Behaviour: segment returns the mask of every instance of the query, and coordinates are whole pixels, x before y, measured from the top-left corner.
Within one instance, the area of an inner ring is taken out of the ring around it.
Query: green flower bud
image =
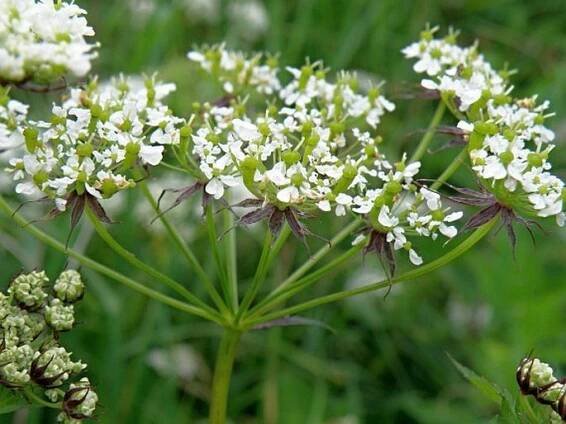
[[[30,345],[26,344],[19,346],[14,346],[4,349],[0,354],[0,364],[5,364],[0,367],[0,379],[10,386],[14,386],[16,387],[26,385],[30,380],[30,376],[29,371],[32,364],[34,352]]]
[[[513,153],[510,151],[505,151],[499,155],[499,157],[502,163],[506,166],[508,165],[513,161],[514,157]]]
[[[89,143],[85,143],[78,145],[76,149],[77,155],[80,157],[89,157],[93,154],[94,149],[93,145]]]
[[[336,195],[342,192],[346,191],[353,181],[357,174],[357,168],[353,165],[347,164],[344,168],[342,175],[338,180],[335,185],[332,191]]]
[[[52,299],[49,305],[45,307],[44,317],[47,324],[56,331],[67,331],[73,328],[74,320],[74,310],[73,305],[65,306],[61,300],[56,298],[57,299]]]
[[[485,135],[479,133],[479,132],[474,131],[469,135],[468,142],[468,150],[470,151],[480,149],[482,148],[485,137]]]
[[[441,210],[434,210],[436,211],[432,211],[431,214],[433,220],[436,221],[442,222],[444,220],[445,216],[443,211]]]
[[[34,309],[43,305],[47,297],[47,294],[44,290],[44,286],[49,280],[45,273],[46,272],[34,272],[20,275],[13,280],[8,290],[8,293],[13,296],[18,304],[25,308]]]
[[[385,190],[388,194],[392,195],[396,195],[402,191],[402,184],[396,181],[389,181],[385,186]]]
[[[66,303],[72,303],[76,302],[82,298],[84,294],[85,287],[80,274],[74,270],[66,270],[60,274],[53,287],[54,293],[57,298]]]
[[[24,129],[23,133],[25,140],[26,149],[31,153],[34,153],[39,146],[40,144],[38,138],[39,132],[36,128],[30,127],[28,127]]]
[[[299,162],[301,158],[301,156],[299,152],[291,150],[287,150],[282,153],[282,158],[284,162],[288,167]]]
[[[74,362],[71,358],[71,353],[67,352],[65,348],[60,346],[55,345],[42,351],[35,352],[34,356],[34,360],[30,371],[30,375],[34,382],[42,386],[49,388],[55,387],[60,385],[64,382],[71,376],[79,373],[87,367],[80,361]]]
[[[542,154],[538,153],[529,153],[527,157],[527,161],[530,167],[541,167],[543,164],[544,159]]]
[[[268,124],[266,122],[262,122],[258,125],[258,129],[261,135],[265,137],[269,136],[271,133],[271,131]]]
[[[77,383],[70,384],[69,389],[64,395],[63,404],[63,408],[64,412],[59,415],[58,420],[74,424],[74,420],[88,418],[93,416],[98,400],[98,396],[91,386],[88,378],[84,377]]]
[[[300,186],[304,180],[304,179],[303,175],[297,172],[298,173],[293,174],[291,178],[291,183],[295,186]]]

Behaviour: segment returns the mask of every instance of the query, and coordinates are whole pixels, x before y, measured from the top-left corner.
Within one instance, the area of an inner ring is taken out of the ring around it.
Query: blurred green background
[[[471,253],[426,278],[396,287],[386,299],[383,292],[316,309],[307,315],[326,322],[334,331],[317,328],[288,328],[250,333],[244,337],[231,390],[229,413],[236,423],[296,424],[415,423],[485,423],[498,411],[465,382],[448,360],[446,353],[515,394],[515,365],[530,349],[566,374],[566,232],[548,224],[548,234],[538,233],[536,246],[521,229],[515,261],[503,232],[486,240]],[[550,121],[560,144],[566,135],[566,2],[562,0],[529,1],[451,0],[268,0],[262,1],[162,0],[82,0],[77,2],[87,10],[102,47],[95,71],[103,78],[122,72],[126,74],[159,71],[162,78],[178,83],[178,91],[170,100],[177,113],[187,113],[194,100],[205,100],[209,90],[201,75],[184,57],[193,44],[224,42],[237,49],[279,52],[282,65],[300,65],[305,58],[322,59],[329,68],[359,70],[364,77],[388,81],[384,91],[395,101],[399,109],[385,118],[382,130],[391,151],[413,148],[436,107],[431,102],[401,98],[419,82],[399,50],[416,38],[427,22],[461,30],[462,43],[480,42],[482,52],[497,66],[517,68],[515,95],[548,98],[558,116]],[[212,361],[217,341],[217,328],[172,311],[85,270],[89,292],[78,311],[79,328],[63,338],[75,354],[89,364],[89,375],[102,399],[97,421],[101,423],[194,423],[206,416]],[[191,272],[177,256],[158,224],[150,225],[151,214],[134,192],[107,208],[121,224],[110,228],[117,238],[147,261],[199,291]],[[67,265],[65,258],[40,246],[3,216],[0,220],[0,276],[4,286],[19,270],[45,267],[53,278]],[[317,284],[308,296],[376,280],[382,275],[374,257],[366,257]],[[175,222],[204,261],[210,256],[196,203],[174,213]],[[79,229],[75,247],[125,273],[145,279],[109,252],[86,224]],[[239,230],[240,256],[240,276],[244,284],[252,275],[259,255],[262,234]],[[274,283],[308,256],[299,242],[287,242],[270,282]],[[448,150],[426,157],[423,176],[436,177],[456,152]],[[25,423],[54,422],[50,411],[33,410],[16,413],[4,422]],[[153,176],[154,191],[189,184],[171,176]],[[335,219],[311,224],[314,232],[330,235],[345,223]],[[66,218],[41,225],[63,240],[69,230]],[[554,156],[555,169],[566,170],[565,147],[562,142]],[[439,243],[419,247],[429,261],[443,252]],[[50,104],[53,98],[33,98],[38,110]],[[453,180],[457,182],[471,181],[470,173],[464,169]],[[439,136],[436,147],[448,141]]]

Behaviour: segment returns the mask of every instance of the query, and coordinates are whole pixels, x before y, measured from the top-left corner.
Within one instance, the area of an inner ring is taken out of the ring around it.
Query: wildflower
[[[506,78],[513,72],[504,70],[497,73],[478,51],[477,44],[466,48],[455,45],[456,38],[453,32],[443,39],[433,38],[437,28],[424,31],[420,40],[403,50],[406,57],[418,59],[415,71],[426,72],[434,78],[422,80],[422,84],[425,88],[438,91],[443,101],[460,121],[454,130],[466,144],[472,169],[476,174],[481,187],[481,192],[466,191],[464,200],[460,195],[457,200],[485,208],[469,221],[468,228],[474,228],[501,213],[513,244],[515,237],[511,223],[516,220],[528,226],[533,223],[529,217],[554,217],[559,226],[564,224],[563,205],[566,191],[563,181],[552,173],[551,155],[555,134],[544,124],[553,114],[548,112],[549,102],[538,103],[537,95],[529,98],[513,98]]]
[[[94,32],[85,19],[85,11],[73,3],[48,1],[40,2],[33,0],[8,0],[0,3],[0,16],[4,17],[0,22],[0,29],[3,39],[0,49],[0,83],[20,83],[30,81],[41,83],[48,83],[68,74],[77,77],[81,77],[87,74],[91,67],[91,60],[96,57],[95,45],[87,43],[85,37],[93,36]]]
[[[178,145],[181,140],[180,130],[185,121],[174,116],[162,102],[163,98],[175,89],[174,85],[161,83],[153,77],[140,81],[130,78],[121,77],[101,86],[95,81],[91,82],[85,90],[76,89],[70,90],[70,97],[61,105],[53,105],[50,122],[41,121],[32,123],[27,129],[24,157],[11,160],[11,171],[18,182],[16,192],[27,195],[39,194],[54,201],[55,207],[50,216],[55,216],[69,208],[72,210],[72,228],[76,225],[86,206],[102,221],[110,221],[100,203],[104,199],[109,199],[119,192],[135,186],[134,172],[140,167],[155,166],[161,162],[165,145]]]
[[[62,273],[51,291],[48,278],[43,271],[20,275],[13,280],[9,286],[7,295],[0,292],[0,369],[0,384],[9,389],[29,389],[37,392],[38,386],[42,388],[46,397],[53,403],[62,401],[63,414],[78,406],[80,402],[64,404],[63,391],[55,388],[64,387],[67,382],[86,369],[86,364],[71,359],[72,354],[59,344],[58,332],[70,330],[74,322],[73,306],[64,304],[60,297],[72,302],[79,300],[85,290],[78,272],[69,270]],[[91,394],[90,402],[85,410],[85,416],[91,416],[96,402]],[[77,384],[70,384],[67,393],[75,387],[85,387],[82,381]]]

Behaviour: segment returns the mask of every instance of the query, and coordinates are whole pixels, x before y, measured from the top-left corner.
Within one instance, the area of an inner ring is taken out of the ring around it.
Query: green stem
[[[454,159],[438,178],[430,187],[432,190],[436,190],[442,186],[459,168],[463,163],[467,155],[467,149],[464,148]]]
[[[212,205],[208,205],[206,212],[206,217],[210,247],[212,251],[218,275],[220,279],[222,292],[224,295],[225,304],[232,306],[234,302],[232,299],[232,294],[229,283],[224,262],[219,248],[219,242],[216,230],[216,226],[214,218],[214,211]]]
[[[275,289],[269,296],[275,295],[283,291],[288,286],[296,281],[300,278],[307,272],[317,263],[339,243],[348,236],[352,234],[363,222],[357,219],[348,225],[342,230],[327,244],[312,256],[300,267]]]
[[[440,101],[437,108],[430,123],[417,148],[411,157],[410,162],[414,162],[420,160],[425,154],[432,139],[436,129],[440,123],[444,114],[446,108],[445,103]]]
[[[162,303],[187,313],[199,316],[206,319],[217,323],[221,325],[225,324],[224,320],[201,309],[170,297],[150,288],[103,265],[71,249],[67,248],[61,243],[25,220],[22,215],[16,214],[0,194],[0,209],[8,216],[12,216],[15,222],[22,226],[24,230],[46,245],[51,247],[63,254],[73,258],[82,265],[110,278],[142,294]]]
[[[225,231],[227,231],[224,242],[225,246],[225,253],[227,277],[232,309],[235,311],[237,310],[239,301],[238,296],[238,278],[237,255],[237,242],[236,238],[237,236],[236,229],[234,226],[234,217],[233,213],[230,209],[226,208],[223,213],[224,213]]]
[[[226,424],[227,405],[230,382],[235,358],[241,334],[240,332],[229,329],[225,329],[222,337],[217,355],[213,380],[209,420],[209,424]]]
[[[117,242],[89,208],[87,208],[86,213],[97,233],[112,250],[133,266],[139,269],[150,276],[169,287],[185,298],[191,303],[213,314],[217,313],[188,290],[176,281],[140,260],[132,253],[125,249],[121,244]]]
[[[268,261],[267,267],[270,268],[273,262],[278,256],[285,242],[291,233],[290,227],[285,223],[278,237],[273,244],[271,248],[270,255]]]
[[[238,311],[236,318],[236,323],[245,314],[255,298],[259,290],[261,285],[264,281],[268,270],[268,264],[270,256],[272,239],[271,232],[267,230],[261,255],[251,286],[245,296],[241,306]]]
[[[364,245],[358,245],[352,247],[337,258],[330,262],[326,265],[291,284],[284,290],[277,293],[273,293],[257,305],[251,312],[249,316],[250,319],[257,317],[300,292],[321,279],[325,275],[336,270],[354,256],[359,253],[363,246]]]
[[[25,387],[24,390],[25,395],[28,399],[29,400],[41,406],[53,409],[57,409],[60,410],[62,406],[61,402],[54,403],[47,401],[36,394],[33,391],[30,387]]]
[[[170,238],[193,268],[199,279],[204,285],[210,297],[220,311],[225,314],[229,312],[227,307],[220,295],[214,286],[214,284],[199,262],[194,254],[183,240],[179,233],[171,224],[165,215],[162,214],[158,206],[158,204],[151,193],[144,181],[139,184],[142,192],[154,210],[158,215],[161,222],[165,228]]]
[[[353,296],[387,287],[408,280],[413,280],[433,271],[445,265],[460,256],[467,251],[487,235],[499,219],[496,217],[476,230],[465,240],[453,249],[441,257],[433,261],[426,265],[403,274],[390,280],[386,280],[363,286],[359,288],[338,292],[305,302],[301,304],[278,311],[243,323],[244,328],[249,328],[262,323],[287,316],[325,304],[342,300]]]

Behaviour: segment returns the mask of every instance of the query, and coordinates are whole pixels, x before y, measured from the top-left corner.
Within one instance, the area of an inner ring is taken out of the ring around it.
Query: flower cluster
[[[86,368],[86,364],[72,359],[71,354],[57,342],[59,332],[71,330],[74,323],[74,303],[81,299],[84,292],[84,285],[79,274],[73,270],[66,270],[58,277],[52,290],[48,289],[49,279],[44,272],[33,272],[17,276],[10,284],[6,293],[0,293],[0,383],[8,388],[28,388],[33,392],[42,390],[47,398],[54,403],[59,402],[62,409],[60,419],[67,422],[92,416],[97,397],[87,380],[83,380],[79,383],[84,390],[88,389],[89,396],[77,397],[74,383],[65,390],[64,385],[73,377],[80,373]]]
[[[416,72],[425,73],[433,79],[423,79],[421,83],[424,88],[437,91],[447,106],[460,121],[458,127],[461,137],[466,141],[472,167],[486,191],[491,193],[501,206],[525,216],[555,217],[560,226],[564,224],[563,204],[566,194],[563,180],[551,173],[552,166],[549,157],[553,147],[554,133],[545,126],[546,119],[554,114],[548,113],[549,102],[537,103],[537,97],[517,99],[510,95],[512,88],[507,81],[511,72],[504,70],[497,73],[478,51],[476,45],[464,48],[456,45],[456,34],[452,33],[442,39],[434,38],[435,28],[423,32],[420,41],[412,44],[403,50],[406,57],[417,60],[413,68]]]
[[[2,42],[0,48],[0,82],[9,83],[20,83],[29,81],[47,83],[68,74],[78,77],[84,76],[91,68],[90,62],[97,55],[94,51],[95,45],[86,43],[85,37],[93,36],[94,32],[83,15],[87,13],[74,3],[49,0],[5,0],[0,3],[0,38]]]
[[[269,106],[259,112],[245,100],[234,96],[222,104],[205,104],[191,121],[192,133],[192,173],[199,174],[205,194],[221,200],[227,188],[244,187],[254,197],[239,205],[255,209],[241,218],[240,223],[248,224],[265,219],[276,234],[285,220],[296,235],[303,238],[308,232],[299,219],[313,215],[332,212],[339,216],[353,213],[368,220],[368,250],[375,250],[379,255],[392,256],[392,250],[406,249],[412,262],[417,265],[423,262],[406,238],[408,234],[435,238],[440,233],[452,239],[458,231],[449,223],[461,218],[461,213],[446,213],[437,194],[415,185],[413,180],[420,167],[420,162],[407,163],[406,155],[396,164],[386,159],[381,144],[383,140],[376,132],[383,115],[396,107],[383,96],[379,86],[373,86],[363,93],[356,75],[342,71],[332,82],[321,62],[307,63],[302,68],[287,68],[292,80],[282,87],[276,78],[278,67],[270,68],[274,76],[268,92],[264,89]],[[249,86],[261,92],[252,76],[262,67],[259,56],[251,60],[220,46],[200,52],[192,52],[188,55],[223,83],[230,83],[230,88]],[[180,197],[188,196],[188,189]]]
[[[554,376],[554,371],[549,365],[536,358],[526,357],[520,363],[516,373],[516,378],[521,391],[525,395],[532,395],[539,403],[550,406],[553,411],[553,416],[559,420],[561,419],[566,421],[566,378],[558,379]]]
[[[220,82],[225,93],[229,95],[242,94],[245,90],[254,91],[261,94],[272,95],[280,89],[281,84],[278,78],[278,65],[276,57],[264,57],[259,54],[251,57],[245,53],[227,50],[224,45],[217,45],[197,50],[189,51],[188,59],[194,62]]]
[[[99,84],[94,80],[84,89],[72,89],[67,99],[60,105],[53,105],[51,118],[47,121],[30,122],[23,132],[25,140],[25,153],[23,157],[10,159],[10,170],[13,174],[14,181],[18,181],[15,192],[27,195],[41,195],[54,200],[59,211],[64,211],[68,205],[73,206],[86,195],[92,206],[100,199],[107,199],[122,190],[135,186],[134,171],[138,165],[156,166],[162,161],[164,146],[179,144],[185,121],[174,116],[168,107],[162,103],[163,98],[175,89],[174,85],[157,82],[154,77],[142,81],[132,78],[120,77],[107,84]]]

